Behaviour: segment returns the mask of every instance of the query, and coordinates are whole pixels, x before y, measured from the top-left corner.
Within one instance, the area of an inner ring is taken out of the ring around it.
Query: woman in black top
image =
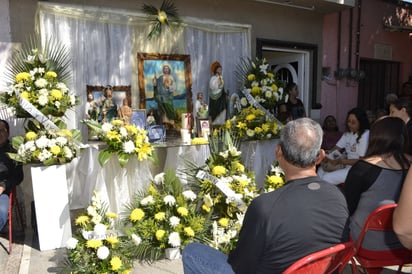
[[[286,104],[288,113],[291,113],[292,117],[293,120],[304,117],[306,117],[306,114],[304,106],[302,101],[298,98],[297,97],[299,93],[297,84],[293,82],[289,83],[286,87],[286,92],[290,95]]]

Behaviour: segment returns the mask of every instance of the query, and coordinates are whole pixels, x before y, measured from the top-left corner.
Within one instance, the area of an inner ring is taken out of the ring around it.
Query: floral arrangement
[[[139,193],[127,208],[127,214],[123,224],[127,227],[126,232],[131,238],[129,249],[131,253],[136,254],[138,260],[151,262],[163,257],[168,248],[175,248],[182,249],[189,243],[195,239],[200,239],[204,237],[209,223],[206,217],[197,214],[198,197],[192,190],[183,190],[182,185],[180,181],[171,168],[165,173],[157,174],[145,193]]]
[[[150,143],[147,134],[145,130],[137,127],[133,124],[126,125],[122,120],[115,119],[110,122],[106,122],[101,124],[94,120],[84,120],[83,122],[98,135],[99,139],[106,143],[107,147],[103,148],[99,153],[98,160],[102,166],[107,163],[110,158],[113,154],[117,155],[121,167],[125,167],[131,156],[137,156],[138,160],[141,161],[151,158],[156,160],[153,147]]]
[[[133,266],[133,259],[130,253],[123,247],[129,240],[123,233],[123,236],[118,228],[117,214],[108,212],[100,200],[99,194],[95,192],[90,205],[87,207],[87,211],[76,218],[75,223],[77,230],[73,237],[68,240],[66,244],[68,251],[68,263],[66,267],[72,274],[85,273],[118,273],[125,274],[130,273]]]
[[[264,192],[269,192],[277,189],[281,187],[285,184],[285,176],[284,172],[276,160],[275,160],[273,164],[271,165],[270,170],[269,170],[264,183]]]
[[[63,164],[69,162],[79,155],[80,152],[78,143],[81,138],[80,132],[77,130],[59,129],[61,130],[51,130],[29,131],[23,136],[15,136],[12,140],[12,146],[18,153],[8,153],[10,158],[16,161],[24,163],[41,163],[45,165]]]
[[[271,119],[265,115],[265,112],[252,106],[248,106],[240,111],[239,113],[228,120],[226,120],[225,127],[233,133],[243,140],[261,140],[277,138],[280,130],[282,126],[282,124],[276,120]]]
[[[244,84],[244,88],[243,92],[250,93],[255,100],[264,108],[272,112],[277,104],[287,101],[287,96],[283,91],[284,82],[276,79],[275,74],[268,70],[269,65],[265,59],[260,59],[256,58],[255,60],[247,59],[248,60],[243,59],[240,64],[237,73],[238,77]],[[244,94],[241,94],[240,105],[245,108],[252,104],[248,101]]]
[[[197,194],[201,202],[201,214],[209,214],[213,224],[210,228],[211,234],[209,240],[209,244],[215,248],[227,253],[235,247],[240,229],[243,221],[243,217],[249,204],[258,194],[253,172],[248,172],[242,163],[241,157],[241,153],[238,149],[239,144],[239,140],[231,136],[227,130],[222,130],[213,134],[209,140],[209,144],[211,155],[206,162],[206,166],[202,167],[188,166],[188,174],[192,170],[192,178],[197,177],[191,185]],[[199,173],[199,170],[209,175],[202,178],[193,174],[193,171]]]
[[[9,87],[7,92],[0,94],[0,101],[7,105],[19,117],[32,117],[19,105],[19,98],[21,97],[25,99],[33,105],[37,109],[45,115],[50,115],[56,117],[60,117],[64,115],[67,110],[75,106],[79,101],[77,97],[69,91],[69,89],[64,82],[70,79],[68,54],[66,52],[64,47],[57,43],[49,42],[43,47],[38,46],[38,42],[33,40],[20,52],[14,56],[11,64],[9,64],[8,80],[12,83]]]

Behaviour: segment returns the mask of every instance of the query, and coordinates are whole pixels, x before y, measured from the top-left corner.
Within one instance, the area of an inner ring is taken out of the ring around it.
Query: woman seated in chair
[[[345,179],[351,166],[355,164],[359,159],[365,155],[368,146],[369,136],[369,122],[366,113],[363,109],[355,107],[348,112],[346,120],[347,130],[341,137],[334,147],[330,151],[333,153],[328,154],[322,162],[321,166],[318,170],[318,176],[325,181],[335,185],[341,184]]]
[[[412,157],[406,153],[409,146],[407,128],[401,119],[394,117],[383,117],[375,122],[372,127],[370,133],[369,145],[365,157],[354,164],[350,170],[345,181],[344,188],[344,192],[347,202],[350,216],[350,228],[352,240],[356,241],[369,214],[381,205],[389,203],[395,203],[398,201],[403,182],[408,171]],[[402,247],[394,233],[390,234],[379,232],[370,232],[366,236],[363,242],[362,246],[368,249],[377,250],[385,250]]]

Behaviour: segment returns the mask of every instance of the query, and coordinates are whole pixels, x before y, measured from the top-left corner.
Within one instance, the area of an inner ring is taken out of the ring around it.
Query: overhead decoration
[[[174,3],[170,0],[164,0],[160,8],[160,10],[152,5],[143,4],[142,10],[147,16],[147,20],[151,25],[151,29],[148,35],[148,39],[157,38],[161,34],[164,27],[174,28],[180,26],[181,20],[178,15],[178,11]]]

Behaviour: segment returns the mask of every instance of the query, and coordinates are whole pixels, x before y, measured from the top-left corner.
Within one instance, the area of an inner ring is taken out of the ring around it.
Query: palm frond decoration
[[[159,10],[152,5],[143,4],[142,10],[147,16],[147,20],[151,25],[151,29],[148,35],[149,40],[150,39],[158,37],[161,33],[164,26],[172,28],[178,27],[182,21],[179,17],[177,8],[171,0],[164,0]]]
[[[236,67],[235,72],[235,76],[240,84],[243,86],[246,82],[247,80],[247,76],[251,70],[252,68],[252,62],[250,58],[241,58],[239,62]]]
[[[50,36],[45,42],[43,46],[40,37],[36,35],[30,35],[27,39],[22,48],[14,51],[13,56],[6,66],[5,78],[8,83],[13,83],[17,74],[26,71],[30,71],[32,68],[31,64],[28,62],[27,57],[33,55],[33,50],[39,50],[39,57],[43,58],[47,63],[47,68],[57,73],[60,82],[68,82],[71,77],[70,63],[71,64],[70,54],[67,48],[61,43]]]

